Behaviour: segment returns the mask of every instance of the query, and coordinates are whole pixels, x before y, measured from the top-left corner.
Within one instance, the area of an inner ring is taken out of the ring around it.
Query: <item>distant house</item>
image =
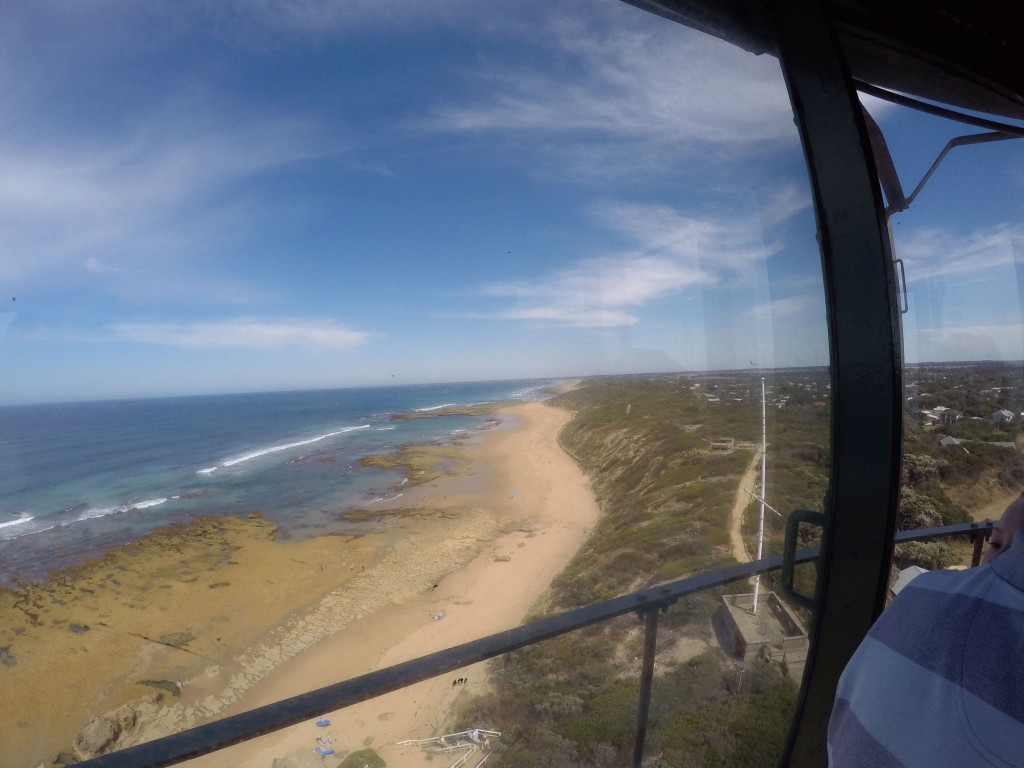
[[[943,436],[939,442],[940,446],[945,447],[960,445],[961,443],[965,442],[964,440],[949,436]]]
[[[1014,413],[1006,409],[1002,409],[992,414],[991,418],[992,424],[1006,424],[1014,422],[1015,417]]]
[[[954,424],[962,419],[963,414],[955,409],[951,408],[946,408],[939,412],[937,407],[934,411],[942,424],[949,425]]]
[[[931,411],[923,410],[919,410],[912,413],[912,417],[916,422],[925,426],[931,426],[937,423],[938,419]]]

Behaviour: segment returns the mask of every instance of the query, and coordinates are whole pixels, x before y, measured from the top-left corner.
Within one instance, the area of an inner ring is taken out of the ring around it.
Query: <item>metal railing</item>
[[[530,645],[635,612],[646,623],[632,766],[638,768],[642,762],[652,686],[659,613],[686,596],[782,568],[782,554],[755,561],[708,572],[569,611],[264,706],[77,764],[83,768],[155,768],[177,764],[320,716],[384,694]],[[990,535],[992,523],[974,523],[898,532],[894,537],[897,543],[967,534],[976,544],[973,565],[977,565],[985,539]],[[819,553],[817,546],[796,552],[795,564],[815,562]]]

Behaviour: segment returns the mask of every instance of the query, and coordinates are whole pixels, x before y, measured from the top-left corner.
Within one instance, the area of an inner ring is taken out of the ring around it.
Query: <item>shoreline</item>
[[[352,623],[303,654],[288,661],[254,687],[228,715],[520,625],[557,574],[587,538],[598,518],[598,508],[586,477],[557,443],[557,434],[572,416],[565,411],[537,403],[500,408],[501,415],[514,414],[519,424],[509,429],[493,430],[478,444],[469,448],[473,464],[465,474],[424,483],[424,493],[443,509],[460,505],[487,507],[487,513],[501,521],[473,558],[408,602],[392,605]],[[429,737],[441,732],[461,697],[486,691],[486,663],[467,668],[329,714],[332,745],[340,755],[372,745],[390,765],[412,765],[427,760],[418,749],[397,747],[398,740]],[[187,763],[195,768],[219,766],[270,766],[274,759],[313,748],[320,730],[308,722]],[[467,684],[453,686],[456,678],[468,678]]]
[[[16,664],[0,668],[7,701],[2,742],[25,745],[7,757],[30,768],[66,750],[89,714],[117,712],[135,725],[117,744],[124,747],[519,624],[582,542],[599,514],[586,478],[557,444],[557,435],[571,414],[537,402],[497,407],[507,425],[475,436],[463,447],[470,465],[460,474],[437,477],[373,508],[373,515],[392,516],[384,532],[355,539],[331,535],[299,542],[272,542],[265,521],[218,518],[206,523],[226,530],[196,530],[194,549],[107,554],[83,570],[74,604],[41,586],[29,600],[38,603],[37,626],[26,625],[16,637],[0,639]],[[388,695],[397,713],[383,720],[352,722],[378,745],[397,730],[428,732],[459,695],[484,683],[482,668],[453,694],[450,680],[441,681],[428,706],[417,692],[434,680]],[[262,765],[290,751],[293,729],[218,753],[207,765],[224,765],[240,749]],[[363,748],[363,737],[349,745],[334,744],[350,752]],[[172,687],[176,679],[184,681],[179,697]],[[162,595],[181,595],[175,602],[160,601]],[[402,701],[411,694],[420,712]],[[340,715],[361,717],[354,707]],[[71,625],[89,627],[77,635]],[[297,747],[313,745],[311,735]],[[558,512],[575,509],[565,520]]]

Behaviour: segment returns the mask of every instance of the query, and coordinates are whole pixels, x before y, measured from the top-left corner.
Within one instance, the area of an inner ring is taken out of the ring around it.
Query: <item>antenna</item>
[[[749,495],[756,500],[760,502],[770,511],[771,511],[781,518],[783,515],[766,502],[762,497],[754,493],[748,489],[744,488],[743,490]]]
[[[762,399],[762,414],[761,479],[759,524],[756,560],[762,559],[764,516],[766,504],[764,500],[766,484],[766,435],[765,378],[761,377]],[[752,613],[756,615],[758,603],[760,573],[755,577]]]

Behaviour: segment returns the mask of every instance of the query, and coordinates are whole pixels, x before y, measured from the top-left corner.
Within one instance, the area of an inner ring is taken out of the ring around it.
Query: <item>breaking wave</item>
[[[210,474],[221,468],[231,467],[269,454],[307,445],[332,437],[354,431],[369,428],[369,423],[358,426],[348,427],[304,440],[262,448],[232,459],[226,460],[220,465],[199,470],[196,474]]]

